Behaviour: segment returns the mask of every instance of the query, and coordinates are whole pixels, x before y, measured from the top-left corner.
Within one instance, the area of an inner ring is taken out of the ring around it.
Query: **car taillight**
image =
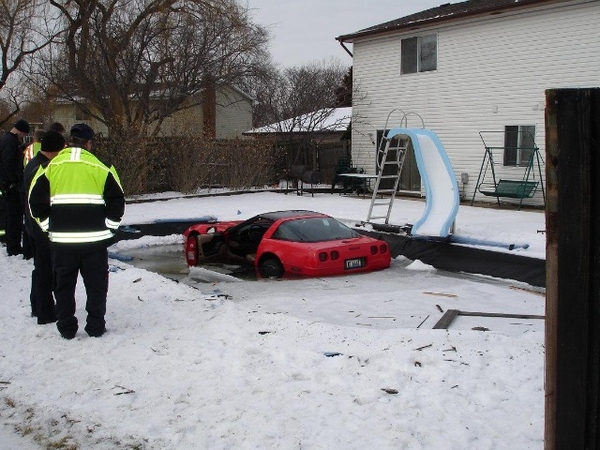
[[[378,251],[378,247],[376,245],[372,245],[370,248],[371,255],[376,255]]]
[[[197,262],[196,257],[196,246],[197,248],[196,238],[193,236],[188,238],[186,242],[186,256],[187,264],[190,266],[195,266]]]
[[[387,244],[381,244],[380,247],[380,253],[384,254],[385,253],[389,250],[388,249]]]
[[[328,252],[323,251],[318,253],[319,261],[321,262],[325,262],[330,259],[330,260],[334,261],[338,259],[339,259],[340,255],[338,250],[333,250],[328,253]]]

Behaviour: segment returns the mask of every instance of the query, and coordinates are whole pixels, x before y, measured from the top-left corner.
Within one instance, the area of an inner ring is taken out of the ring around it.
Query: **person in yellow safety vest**
[[[41,146],[41,140],[46,132],[42,129],[37,129],[34,133],[32,142],[23,149],[23,170],[29,162],[40,152]],[[33,256],[33,248],[31,245],[31,239],[28,233],[27,227],[23,227],[22,247],[23,253],[25,259],[31,259]],[[25,213],[27,197],[25,187],[22,181],[19,184],[19,190],[23,212]]]
[[[25,148],[24,153],[23,167],[25,167],[30,160],[37,155],[41,148],[41,141],[46,132],[42,129],[38,129],[34,132],[33,141]]]
[[[87,316],[85,330],[90,337],[100,337],[106,332],[105,318],[108,289],[108,256],[107,247],[114,242],[114,236],[125,210],[124,193],[116,170],[112,165],[106,164],[91,153],[94,131],[86,124],[80,123],[73,126],[70,131],[69,145],[58,153],[45,167],[40,167],[32,179],[28,196],[31,216],[49,236],[54,279],[55,310],[58,330],[64,339],[74,339],[78,329],[78,321],[75,315],[76,310],[75,293],[78,276],[82,276],[87,296],[86,306]]]
[[[51,251],[48,237],[31,218],[25,192],[25,227],[30,240],[34,262],[31,278],[30,302],[31,306],[31,315],[37,317],[37,323],[41,325],[56,322],[55,307],[53,292],[53,271],[51,261]],[[42,139],[40,152],[28,163],[24,170],[23,190],[27,193],[32,180],[40,166],[44,166],[65,147],[66,140],[60,132],[50,130],[46,133]]]

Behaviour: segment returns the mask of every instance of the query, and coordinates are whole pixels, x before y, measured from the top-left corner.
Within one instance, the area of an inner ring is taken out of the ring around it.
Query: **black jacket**
[[[4,191],[8,190],[11,186],[20,184],[23,179],[23,148],[17,136],[9,132],[5,132],[0,138],[0,188]]]
[[[38,152],[28,163],[25,168],[23,174],[23,179],[21,196],[24,207],[25,219],[25,228],[30,236],[34,235],[37,237],[45,237],[47,238],[45,234],[31,216],[28,199],[28,192],[30,188],[32,180],[40,166],[45,166],[50,160],[45,155],[40,152]]]

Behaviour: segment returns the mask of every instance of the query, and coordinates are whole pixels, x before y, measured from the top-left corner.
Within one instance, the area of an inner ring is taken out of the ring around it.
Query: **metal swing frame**
[[[498,178],[496,172],[493,154],[493,150],[500,150],[505,151],[507,147],[503,146],[491,146],[487,144],[483,134],[500,133],[504,135],[505,131],[480,131],[479,134],[485,148],[485,152],[473,194],[471,205],[473,205],[477,192],[487,196],[494,196],[497,200],[498,206],[500,206],[500,198],[506,198],[519,199],[518,209],[520,210],[524,199],[534,197],[538,187],[541,187],[544,205],[546,201],[544,182],[541,168],[544,163],[539,150],[532,137],[533,147],[516,147],[516,151],[523,150],[532,150],[521,180]],[[489,167],[491,171],[493,183],[486,183],[485,180],[487,173]],[[536,181],[536,172],[533,165],[537,166],[538,179]]]

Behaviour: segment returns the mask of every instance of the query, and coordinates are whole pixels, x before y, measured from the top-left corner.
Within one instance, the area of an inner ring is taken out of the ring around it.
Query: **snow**
[[[310,132],[319,131],[342,132],[346,131],[351,121],[352,115],[352,107],[342,107],[331,109],[323,109],[279,122],[261,127],[252,129],[245,132],[247,135],[264,133],[289,132]]]
[[[106,335],[90,339],[82,330],[73,341],[62,340],[54,325],[37,325],[29,315],[28,302],[31,262],[1,252],[0,256],[1,308],[0,387],[0,449],[80,448],[197,449],[543,449],[544,397],[544,320],[458,316],[447,329],[431,329],[447,309],[493,313],[544,315],[544,292],[510,280],[442,272],[419,261],[396,258],[389,269],[375,273],[327,278],[206,283],[200,290],[112,259]],[[365,220],[370,199],[327,194],[304,195],[259,192],[232,196],[182,197],[175,194],[156,196],[155,201],[128,204],[123,224],[149,223],[157,219],[180,219],[214,215],[221,220],[244,219],[269,210],[306,209],[321,211],[350,222]],[[484,240],[528,243],[530,248],[517,250],[521,255],[545,258],[544,214],[539,212],[460,206],[455,234]],[[414,223],[424,211],[424,201],[399,199],[393,205],[391,224]],[[138,247],[182,242],[179,235],[120,241],[109,250],[119,252]],[[85,321],[85,293],[80,280],[77,289],[79,323]]]

